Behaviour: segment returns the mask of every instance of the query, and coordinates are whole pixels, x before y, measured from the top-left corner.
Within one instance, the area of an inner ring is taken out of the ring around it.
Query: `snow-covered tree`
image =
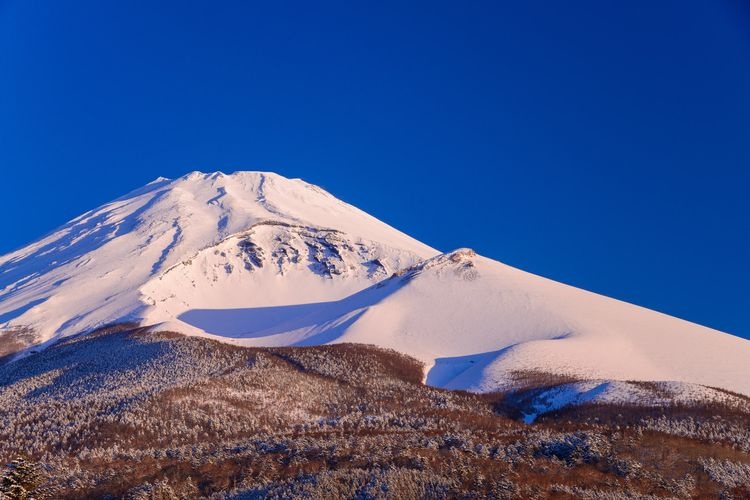
[[[30,500],[44,498],[43,492],[36,490],[41,482],[41,473],[39,465],[33,462],[27,460],[22,457],[18,457],[7,465],[0,481],[0,499],[25,500]]]

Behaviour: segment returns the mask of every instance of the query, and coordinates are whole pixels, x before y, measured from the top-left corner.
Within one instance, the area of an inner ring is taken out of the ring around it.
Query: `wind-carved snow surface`
[[[196,172],[173,181],[161,179],[76,219],[37,242],[0,259],[0,329],[26,328],[35,331],[40,342],[125,320],[248,346],[310,345],[337,342],[359,342],[392,348],[426,362],[426,384],[481,392],[514,389],[518,373],[545,373],[596,381],[662,381],[718,387],[750,395],[750,341],[536,276],[477,255],[467,248],[443,255],[310,184],[268,173],[250,172],[204,174]],[[557,399],[581,400],[592,387],[570,386]],[[679,394],[704,394],[702,387]]]

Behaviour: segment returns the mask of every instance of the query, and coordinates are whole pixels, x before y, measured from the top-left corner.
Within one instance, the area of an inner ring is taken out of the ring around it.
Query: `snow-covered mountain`
[[[270,173],[240,172],[231,175],[194,172],[175,180],[159,179],[123,197],[76,218],[35,243],[0,258],[0,326],[32,328],[41,340],[78,333],[116,321],[171,318],[191,307],[229,307],[266,306],[302,302],[339,299],[437,252],[312,185]]]
[[[427,363],[426,382],[441,387],[489,391],[511,387],[531,374],[550,374],[578,379],[669,381],[714,386],[750,395],[750,341],[535,276],[465,250],[442,254],[309,184],[269,173],[249,172],[203,174],[195,172],[175,180],[161,179],[73,220],[37,242],[0,258],[0,327],[7,332],[22,332],[38,343],[90,330],[109,323],[133,321],[159,329],[213,337],[226,342],[252,346],[309,345],[336,342],[357,342],[389,347],[415,357]]]

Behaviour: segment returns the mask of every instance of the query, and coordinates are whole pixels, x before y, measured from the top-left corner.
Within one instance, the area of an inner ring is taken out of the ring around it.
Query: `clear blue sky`
[[[253,2],[0,0],[0,235],[0,254],[25,244],[67,220],[162,175],[172,177],[194,170],[264,169],[308,180],[439,249],[469,246],[486,255],[523,269],[750,338],[750,7],[742,0],[482,2]]]

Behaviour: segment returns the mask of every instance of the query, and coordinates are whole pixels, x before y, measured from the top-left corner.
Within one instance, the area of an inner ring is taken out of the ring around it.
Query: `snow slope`
[[[309,345],[336,342],[361,342],[392,348],[422,360],[427,364],[426,383],[442,387],[486,391],[511,388],[530,373],[566,375],[575,379],[665,381],[714,386],[750,395],[750,342],[672,317],[535,276],[464,250],[443,255],[310,184],[267,173],[249,172],[204,174],[196,172],[173,181],[161,179],[76,219],[36,243],[0,258],[0,329],[28,328],[42,341],[89,330],[108,323],[129,320],[163,329],[214,337],[227,342],[253,346]]]
[[[400,276],[391,278],[343,300],[320,305],[315,309],[264,330],[251,328],[253,315],[264,313],[263,309],[249,309],[245,311],[247,329],[242,344],[261,346],[306,345],[330,342],[354,342],[376,344],[409,354],[428,363],[427,384],[482,392],[513,387],[518,376],[528,372],[544,372],[585,379],[676,381],[720,387],[750,395],[750,342],[742,339],[656,312],[542,278],[482,257],[464,249],[427,260]],[[215,309],[213,325],[207,321],[203,326],[210,332],[223,335],[222,311]]]

